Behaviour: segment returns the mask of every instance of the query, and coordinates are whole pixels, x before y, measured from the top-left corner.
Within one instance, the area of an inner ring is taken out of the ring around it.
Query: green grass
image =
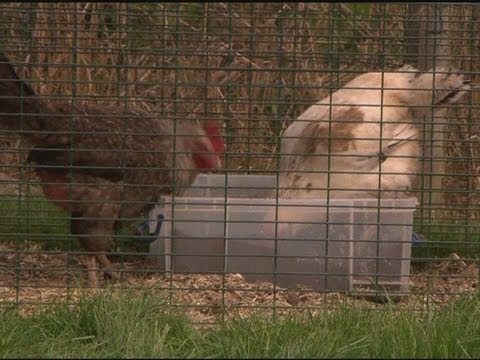
[[[418,233],[423,235],[427,240],[423,247],[412,247],[412,256],[419,261],[423,259],[442,258],[448,257],[454,252],[465,259],[475,259],[480,257],[480,233],[477,225],[470,223],[468,224],[451,220],[451,222],[446,224],[436,223],[428,224],[414,223],[414,230]]]
[[[44,312],[25,317],[19,316],[14,308],[3,309],[1,313],[0,332],[0,357],[46,357],[63,358],[67,357],[124,358],[150,357],[159,358],[379,358],[464,358],[480,356],[480,322],[474,320],[480,317],[480,299],[477,295],[468,297],[421,317],[405,310],[395,310],[395,305],[386,305],[374,311],[359,307],[343,307],[331,312],[309,317],[279,319],[275,322],[258,316],[240,320],[225,321],[206,329],[196,328],[178,309],[174,312],[163,306],[162,297],[145,291],[133,294],[130,290],[115,296],[104,294],[82,299],[78,306],[56,305]]]
[[[57,249],[70,249],[66,244],[70,244],[68,215],[54,204],[42,197],[32,197],[20,198],[13,196],[0,196],[0,240],[12,241],[17,240],[33,240],[41,242],[46,250]]]
[[[25,240],[34,241],[40,244],[45,251],[54,250],[66,251],[70,250],[81,250],[79,244],[70,235],[69,215],[56,205],[42,197],[32,197],[20,198],[13,196],[0,196],[0,241],[6,241]],[[121,247],[122,251],[127,252],[148,252],[148,244],[140,242],[132,241],[132,236],[130,235],[131,229],[141,221],[129,220],[124,222],[123,226],[117,231],[116,236],[117,246]]]

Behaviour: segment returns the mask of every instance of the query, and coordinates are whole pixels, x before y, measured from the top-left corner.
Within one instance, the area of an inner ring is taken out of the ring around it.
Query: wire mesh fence
[[[104,286],[149,288],[168,295],[169,305],[186,306],[197,321],[262,310],[274,313],[324,309],[344,303],[367,302],[373,308],[380,305],[370,300],[396,299],[418,311],[443,303],[474,290],[478,279],[478,173],[480,156],[478,118],[479,6],[475,4],[283,3],[7,3],[0,5],[2,33],[0,71],[1,164],[0,277],[0,304],[16,304],[28,310],[60,301],[74,301],[80,292]]]

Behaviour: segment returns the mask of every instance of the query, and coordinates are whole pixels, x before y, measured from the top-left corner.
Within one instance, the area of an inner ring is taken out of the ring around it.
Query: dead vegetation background
[[[134,107],[158,112],[162,117],[213,119],[220,122],[227,137],[226,169],[231,172],[271,173],[277,169],[276,149],[281,131],[308,107],[360,73],[380,69],[393,69],[405,63],[405,25],[408,18],[405,4],[287,3],[82,3],[3,3],[0,7],[1,50],[10,57],[21,74],[39,94],[48,97],[61,97],[75,101],[112,102],[121,107]],[[450,232],[461,233],[466,246],[476,246],[476,223],[478,219],[480,154],[479,93],[474,91],[464,98],[463,107],[449,111],[443,142],[447,164],[444,180],[444,204],[423,204],[417,214],[417,222],[429,231],[426,236],[448,237]],[[449,35],[452,65],[462,70],[475,83],[479,83],[480,55],[480,6],[471,3],[448,5]],[[25,145],[17,136],[3,132],[0,136],[0,180],[3,193],[19,195],[29,192],[38,195],[38,189],[27,184],[29,176],[23,167]]]
[[[163,117],[192,117],[220,120],[229,139],[226,166],[229,171],[275,172],[278,136],[285,127],[308,107],[361,72],[382,69],[390,70],[405,63],[405,25],[408,19],[405,5],[396,4],[228,3],[139,4],[87,3],[68,4],[64,3],[10,3],[1,5],[2,50],[16,62],[22,76],[32,83],[36,91],[43,96],[62,97],[76,101],[114,102],[119,106],[136,107],[158,111]],[[479,182],[478,92],[473,92],[465,100],[462,109],[450,111],[444,144],[448,165],[444,183],[449,193],[445,196],[448,203],[432,205],[458,210],[457,219],[477,218],[473,206]],[[463,5],[448,5],[449,38],[451,47],[451,64],[466,73],[474,83],[478,80],[480,41],[478,37],[480,7],[475,4]],[[4,134],[1,140],[3,173],[14,173],[21,162],[18,158],[21,144],[17,138]]]

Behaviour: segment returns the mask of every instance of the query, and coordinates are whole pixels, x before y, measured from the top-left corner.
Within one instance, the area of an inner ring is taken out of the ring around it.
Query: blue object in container
[[[137,236],[135,238],[136,241],[140,241],[145,242],[150,244],[150,243],[154,242],[159,235],[164,218],[164,214],[159,214],[157,217],[157,222],[156,227],[154,232],[152,233],[149,232],[149,221],[147,221],[143,223],[138,226],[137,227],[135,232]]]
[[[412,232],[412,238],[411,236],[412,245],[415,246],[421,246],[425,245],[426,241],[424,237],[421,235],[414,232]]]

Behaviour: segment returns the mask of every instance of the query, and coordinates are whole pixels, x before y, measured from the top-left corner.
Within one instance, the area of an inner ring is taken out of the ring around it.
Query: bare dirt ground
[[[29,246],[28,251],[16,251],[13,244],[2,243],[0,247],[0,304],[20,303],[22,311],[27,314],[33,310],[43,308],[49,304],[65,301],[73,302],[81,296],[96,293],[100,291],[115,291],[127,288],[149,289],[159,291],[159,295],[171,305],[184,307],[187,313],[195,322],[208,323],[221,317],[244,316],[257,312],[267,314],[274,311],[278,314],[290,314],[308,311],[312,313],[345,304],[350,305],[361,305],[374,309],[385,305],[345,294],[335,293],[320,293],[305,288],[285,289],[266,282],[248,282],[239,274],[212,275],[188,274],[168,274],[155,270],[151,260],[139,259],[122,263],[121,281],[116,283],[107,282],[108,286],[101,289],[88,289],[81,255],[74,255],[63,252],[46,252],[34,244]],[[420,267],[412,265],[410,281],[410,293],[402,297],[395,306],[420,311],[447,304],[463,295],[470,293],[476,288],[479,274],[477,264],[460,259],[456,254],[452,254],[451,259],[429,263]]]

